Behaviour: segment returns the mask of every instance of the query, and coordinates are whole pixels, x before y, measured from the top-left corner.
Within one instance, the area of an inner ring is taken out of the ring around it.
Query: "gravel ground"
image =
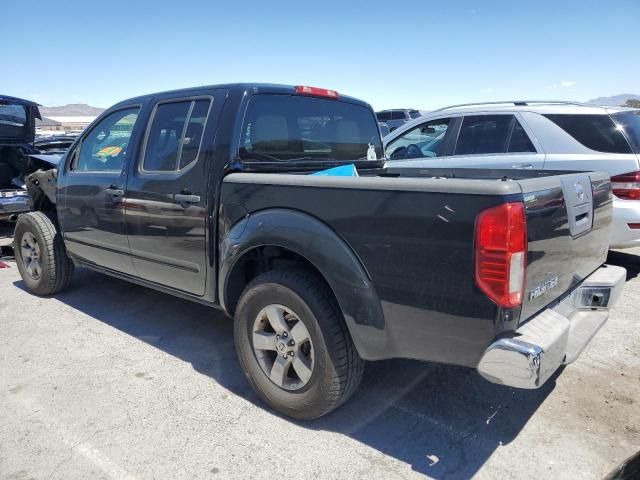
[[[217,311],[88,271],[79,271],[70,290],[53,298],[37,298],[26,293],[14,263],[0,271],[0,479],[256,478],[320,478],[351,479],[436,478],[599,479],[640,447],[640,329],[637,303],[640,298],[640,249],[611,253],[609,262],[627,267],[630,279],[608,322],[579,359],[537,391],[520,391],[490,384],[469,369],[407,361],[383,361],[368,364],[363,385],[353,399],[331,415],[312,423],[291,422],[266,408],[246,384],[235,357],[231,322]]]

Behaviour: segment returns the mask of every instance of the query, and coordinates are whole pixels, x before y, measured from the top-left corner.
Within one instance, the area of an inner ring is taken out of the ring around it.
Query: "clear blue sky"
[[[31,0],[4,0],[0,1],[0,93],[29,98],[48,106],[80,102],[105,107],[121,99],[155,91],[222,82],[251,81],[312,85],[331,88],[369,101],[375,108],[406,107],[430,109],[452,103],[520,98],[581,100],[622,93],[640,93],[640,1],[456,1],[421,2],[324,0],[285,2],[243,0],[225,2],[180,0],[144,2],[133,0],[35,2]]]

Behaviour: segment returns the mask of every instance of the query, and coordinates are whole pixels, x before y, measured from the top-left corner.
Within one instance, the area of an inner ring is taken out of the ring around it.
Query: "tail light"
[[[339,96],[338,92],[334,90],[330,90],[322,88],[306,86],[296,86],[295,89],[296,93],[304,95],[316,96],[329,98],[338,100]]]
[[[622,199],[635,200],[640,200],[640,171],[618,175],[611,177],[611,187],[613,194]]]
[[[510,308],[521,305],[523,301],[524,287],[526,271],[527,235],[525,208],[522,202],[511,202],[482,211],[478,216],[476,221],[475,246],[475,274],[477,286],[493,301],[501,307]]]

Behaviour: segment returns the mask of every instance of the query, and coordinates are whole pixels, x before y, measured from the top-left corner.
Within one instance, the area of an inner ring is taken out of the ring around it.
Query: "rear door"
[[[149,281],[197,295],[204,295],[207,278],[207,206],[209,201],[214,201],[213,196],[207,194],[207,182],[214,137],[224,98],[224,90],[204,95],[164,97],[156,101],[144,135],[143,146],[138,161],[132,165],[127,185],[126,222],[133,263],[138,276]]]
[[[141,110],[140,104],[122,107],[106,115],[84,135],[69,154],[63,172],[59,173],[59,192],[58,213],[68,251],[86,261],[124,274],[134,274],[124,222],[124,199],[127,165],[135,154],[140,134],[138,118]]]

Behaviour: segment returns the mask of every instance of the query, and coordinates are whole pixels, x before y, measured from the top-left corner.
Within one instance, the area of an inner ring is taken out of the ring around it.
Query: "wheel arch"
[[[228,314],[233,315],[235,307],[244,287],[260,273],[292,264],[301,265],[313,271],[324,281],[333,293],[359,354],[364,358],[368,357],[370,337],[367,333],[369,329],[384,330],[384,319],[380,302],[373,284],[360,260],[352,249],[340,236],[321,220],[302,212],[286,209],[268,209],[249,215],[238,222],[223,235],[220,244],[220,263],[218,287],[218,297],[221,305]]]

